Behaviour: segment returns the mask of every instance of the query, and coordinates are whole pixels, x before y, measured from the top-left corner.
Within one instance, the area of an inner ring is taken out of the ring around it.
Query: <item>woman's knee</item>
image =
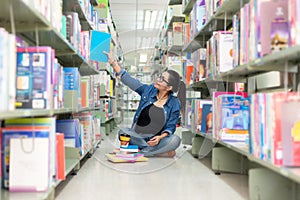
[[[173,134],[173,135],[169,137],[171,137],[171,141],[175,148],[175,145],[177,149],[179,147],[181,142],[181,138],[177,135]]]

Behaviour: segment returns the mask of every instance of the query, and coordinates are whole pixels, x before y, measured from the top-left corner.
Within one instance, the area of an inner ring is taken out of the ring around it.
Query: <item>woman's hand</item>
[[[110,51],[110,53],[103,51],[104,54],[107,55],[108,59],[108,63],[112,66],[113,70],[118,74],[120,73],[121,69],[122,68],[118,65],[117,61],[114,60],[114,57],[112,51]]]
[[[161,137],[160,136],[156,136],[152,138],[147,142],[149,146],[154,146],[158,145],[160,140],[161,140]]]
[[[111,65],[113,65],[115,61],[114,58],[112,51],[109,52],[111,53],[109,53],[105,51],[102,52],[106,55],[107,55],[108,59],[108,63]]]

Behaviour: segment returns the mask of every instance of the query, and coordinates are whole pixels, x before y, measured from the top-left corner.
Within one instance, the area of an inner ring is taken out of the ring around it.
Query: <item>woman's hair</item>
[[[172,91],[176,93],[177,92],[178,92],[180,84],[181,78],[180,80],[180,76],[176,71],[172,70],[167,70],[168,75],[169,73],[169,78],[168,80],[169,84],[167,85],[172,86]]]
[[[177,97],[179,100],[181,104],[181,111],[183,114],[185,110],[186,94],[186,87],[184,82],[182,81],[180,76],[176,71],[172,70],[167,70],[168,74],[169,72],[169,77],[168,81],[170,86],[172,86],[172,91],[176,93],[177,91]]]

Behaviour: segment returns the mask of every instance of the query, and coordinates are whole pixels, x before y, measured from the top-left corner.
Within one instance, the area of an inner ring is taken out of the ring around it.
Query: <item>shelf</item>
[[[248,158],[249,160],[257,163],[260,164],[260,165],[272,170],[273,171],[298,183],[300,183],[300,170],[299,166],[298,168],[292,167],[294,168],[280,167],[276,166],[271,163],[267,161],[261,160],[257,158],[256,159],[253,155],[249,155]]]
[[[51,114],[50,110],[42,110],[24,109],[17,109],[13,111],[1,112],[0,113],[0,119],[18,118],[27,117],[47,116],[48,116],[52,115]]]
[[[175,5],[182,4],[182,0],[170,0],[169,3],[169,5]]]
[[[99,71],[88,65],[83,65],[79,67],[79,71],[81,76],[86,76],[99,74]]]
[[[172,45],[168,50],[168,52],[175,53],[181,53],[182,49],[182,46],[180,45]]]
[[[172,16],[172,17],[168,25],[166,33],[167,35],[167,31],[173,30],[173,22],[184,22],[185,20],[185,16]]]
[[[74,158],[66,158],[65,163],[65,174],[68,175],[76,166],[79,162],[79,160]]]
[[[236,0],[225,0],[221,6],[219,7],[213,17],[220,18],[224,19],[226,13],[226,18],[232,18],[232,16],[238,12],[243,6],[249,2],[249,0],[242,0],[244,1]]]
[[[248,157],[249,160],[254,162],[277,173],[294,181],[298,183],[300,183],[300,168],[298,167],[290,167],[292,168],[285,167],[281,167],[274,165],[270,162],[259,159],[249,154],[249,149],[248,145],[242,142],[226,142],[214,139],[213,140],[213,141],[222,145],[238,153]],[[196,133],[196,134],[212,140],[212,136],[210,133],[209,135],[202,133]]]
[[[80,22],[82,30],[85,31],[93,30],[93,27],[89,19],[88,19],[79,3],[79,0],[67,0],[63,1],[63,11],[66,12],[77,12]]]
[[[0,13],[0,25],[11,31],[11,24],[9,8],[11,4],[14,11],[18,11],[17,12],[13,12],[14,18],[15,27],[17,32],[22,32],[30,30],[35,30],[35,28],[46,30],[51,28],[49,21],[37,10],[23,1],[24,0],[1,0]]]
[[[97,73],[99,72],[89,65],[87,61],[83,56],[76,52],[76,51],[72,45],[71,45],[67,39],[63,38],[64,37],[60,33],[55,30],[51,30],[47,31],[38,31],[39,46],[51,46],[55,51],[55,55],[58,59],[61,64],[66,67],[79,67],[79,70],[82,76],[92,75],[99,74]],[[35,33],[23,33],[20,35],[22,39],[26,40],[31,45],[36,45],[36,38],[37,38]]]
[[[227,72],[221,73],[219,77],[219,79],[223,79],[224,81],[229,80],[233,81],[245,79],[246,77],[255,75],[263,72],[272,71],[285,71],[285,64],[287,61],[288,65],[288,71],[294,73],[299,72],[297,71],[298,67],[295,65],[300,62],[300,45],[292,47],[291,47],[281,51],[274,53],[271,54],[250,62],[246,64],[239,66]]]
[[[69,41],[62,36],[62,34],[51,27],[49,30],[38,30],[37,35],[36,34],[34,30],[34,29],[30,32],[21,33],[17,34],[23,39],[33,46],[51,46],[55,51],[55,55],[59,58],[60,55],[65,55],[76,54],[76,50],[74,48],[69,42]],[[38,38],[38,43],[37,41]]]
[[[208,77],[210,78],[207,78],[204,80],[197,82],[194,83],[188,86],[188,88],[196,88],[200,89],[215,88],[221,83],[225,82],[221,80],[220,81],[216,80],[215,81],[212,77]]]
[[[192,52],[200,48],[201,47],[205,47],[206,43],[211,37],[214,31],[224,30],[228,28],[228,26],[231,22],[232,16],[237,13],[240,9],[242,7],[249,1],[245,0],[245,1],[241,3],[240,0],[227,0],[219,7],[214,15],[210,17],[206,23],[198,33],[197,32],[193,38],[192,38],[190,43],[186,45],[183,49],[184,52]]]
[[[196,134],[211,140],[215,143],[221,144],[222,145],[230,149],[243,155],[248,156],[249,154],[249,145],[244,142],[228,142],[220,140],[213,138],[212,134],[198,133],[196,133]]]
[[[226,20],[226,26],[225,24],[225,20],[223,19],[215,18],[213,15],[202,28],[199,32],[197,32],[193,38],[191,40],[183,49],[184,52],[192,52],[200,48],[200,47],[204,47],[206,46],[206,42],[210,39],[213,34],[214,31],[224,30],[229,24],[230,22],[230,20]]]
[[[98,4],[97,0],[90,0],[91,5],[95,6],[99,5]]]
[[[61,114],[71,113],[75,113],[87,111],[92,111],[100,109],[101,108],[97,107],[92,108],[88,107],[88,108],[75,109],[71,108],[55,109],[50,109],[52,110],[46,109],[42,110],[26,109],[17,109],[13,111],[1,112],[0,113],[0,120],[12,118],[34,117],[43,116],[51,116]]]
[[[54,199],[54,188],[50,188],[48,192],[9,192],[8,190],[2,189],[0,192],[1,194],[0,199],[7,200],[39,200]]]
[[[193,8],[193,7],[196,2],[196,0],[189,0],[185,7],[183,11],[183,14],[188,15],[189,15]]]

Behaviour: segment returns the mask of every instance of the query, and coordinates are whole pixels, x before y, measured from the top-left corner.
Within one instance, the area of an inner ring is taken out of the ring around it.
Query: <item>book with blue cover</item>
[[[52,81],[52,69],[53,58],[52,54],[55,52],[49,47],[45,46],[43,47],[33,47],[17,48],[17,57],[16,80],[16,108],[27,109],[48,109],[52,108],[53,98],[51,87]]]
[[[63,133],[64,135],[65,142],[65,146],[69,146],[77,148],[81,148],[82,146],[80,138],[79,121],[78,119],[68,119],[66,120],[57,120],[56,123],[56,132]]]
[[[110,52],[111,34],[110,34],[103,32],[95,31],[91,31],[90,54],[90,60],[92,60],[100,62],[108,62],[108,60],[107,55],[106,55],[102,52]]]

